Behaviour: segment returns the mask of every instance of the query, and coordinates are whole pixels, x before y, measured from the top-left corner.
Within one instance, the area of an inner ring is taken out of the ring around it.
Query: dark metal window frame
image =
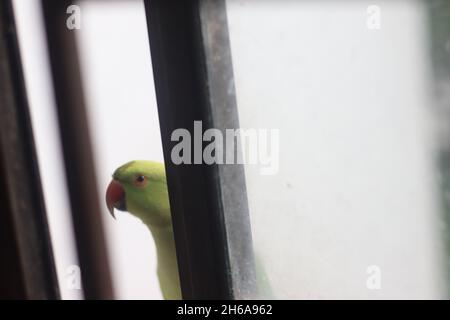
[[[27,100],[11,0],[0,0],[0,202],[2,206],[0,229],[0,298],[7,299],[59,299],[59,291],[44,204]]]
[[[171,150],[174,144],[169,137],[176,128],[185,128],[194,136],[194,121],[202,121],[203,129],[216,128],[225,133],[225,129],[238,129],[239,125],[234,86],[230,44],[227,23],[225,0],[203,0],[187,1],[165,0],[145,0],[145,4],[154,77],[169,191],[183,298],[209,298],[228,299],[255,298],[257,291],[253,251],[243,166],[238,164],[200,165],[188,164],[174,165],[171,160]]]

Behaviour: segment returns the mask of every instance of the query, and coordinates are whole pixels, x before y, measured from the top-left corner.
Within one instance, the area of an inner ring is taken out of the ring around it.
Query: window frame
[[[0,203],[2,204],[0,230],[1,239],[0,244],[0,254],[1,258],[0,271],[0,297],[8,299],[59,299],[60,296],[48,226],[33,136],[19,49],[16,28],[11,0],[1,0],[0,5],[0,161]]]
[[[66,25],[67,14],[66,10],[73,2],[66,0],[41,0],[42,12],[44,20],[47,45],[50,61],[50,69],[56,104],[60,136],[61,140],[71,208],[72,219],[75,233],[77,252],[80,265],[83,290],[85,299],[113,299],[114,295],[106,243],[100,208],[91,142],[87,119],[86,107],[75,35],[73,31],[68,29]]]
[[[244,168],[242,164],[185,164],[175,165],[171,160],[171,150],[175,143],[171,139],[171,133],[178,128],[185,128],[194,138],[194,121],[202,121],[203,129],[216,128],[224,134],[226,129],[239,129],[239,124],[235,93],[225,0],[206,1],[144,0],[145,5],[155,86],[173,221],[182,292],[183,297],[189,299],[246,299],[256,297],[257,291],[254,257],[246,191]]]

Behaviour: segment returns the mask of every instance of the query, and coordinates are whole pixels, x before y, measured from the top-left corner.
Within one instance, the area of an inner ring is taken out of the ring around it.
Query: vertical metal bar
[[[227,129],[240,129],[234,83],[234,79],[225,0],[207,1],[201,0],[199,8],[205,61],[206,65],[206,79],[207,85],[205,89],[212,127],[220,130],[225,138]],[[216,175],[217,195],[224,221],[227,243],[230,272],[230,279],[233,297],[239,299],[257,297],[255,266],[245,178],[244,166],[237,164],[221,164],[216,167],[217,171]],[[234,160],[238,157],[237,151],[238,145],[237,137],[234,135]]]
[[[113,292],[106,245],[100,210],[90,137],[88,130],[87,117],[77,52],[75,34],[76,30],[69,30],[66,26],[67,16],[66,11],[71,2],[64,0],[42,0],[42,7],[44,16],[54,89],[61,135],[74,226],[84,292],[86,299],[108,299],[113,298]]]
[[[29,299],[59,299],[59,293],[43,198],[32,130],[18,45],[12,5],[11,0],[0,0],[0,201],[2,208],[0,215],[0,298]]]
[[[222,131],[239,128],[238,115],[236,105],[225,5],[225,0],[205,1],[147,0],[145,4],[156,92],[174,229],[183,298],[207,298],[253,298],[255,293],[255,271],[243,165],[223,165],[187,164],[175,165],[171,160],[171,151],[174,144],[171,140],[171,133],[178,128],[187,129],[195,140],[194,120],[202,121],[203,129],[216,128]]]

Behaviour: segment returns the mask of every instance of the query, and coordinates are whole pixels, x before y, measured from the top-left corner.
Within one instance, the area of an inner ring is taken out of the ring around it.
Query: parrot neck
[[[173,233],[173,230],[171,226],[163,227],[149,226],[149,228],[153,236],[155,242],[158,255],[158,259],[159,258],[161,254],[166,252],[168,251],[176,253],[175,252],[175,245]],[[168,257],[163,257],[164,259]]]
[[[157,271],[164,297],[167,299],[181,299],[181,293],[180,289],[178,268],[173,230],[172,226],[162,227],[152,226],[148,225],[154,239],[156,247],[158,264],[157,267]]]

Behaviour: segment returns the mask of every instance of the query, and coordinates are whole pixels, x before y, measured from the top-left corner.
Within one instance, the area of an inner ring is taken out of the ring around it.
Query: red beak
[[[125,203],[125,192],[123,188],[119,182],[115,180],[112,180],[108,186],[107,188],[106,195],[106,201],[107,207],[111,215],[115,218],[114,209],[115,208],[119,209],[120,210],[126,210]]]

